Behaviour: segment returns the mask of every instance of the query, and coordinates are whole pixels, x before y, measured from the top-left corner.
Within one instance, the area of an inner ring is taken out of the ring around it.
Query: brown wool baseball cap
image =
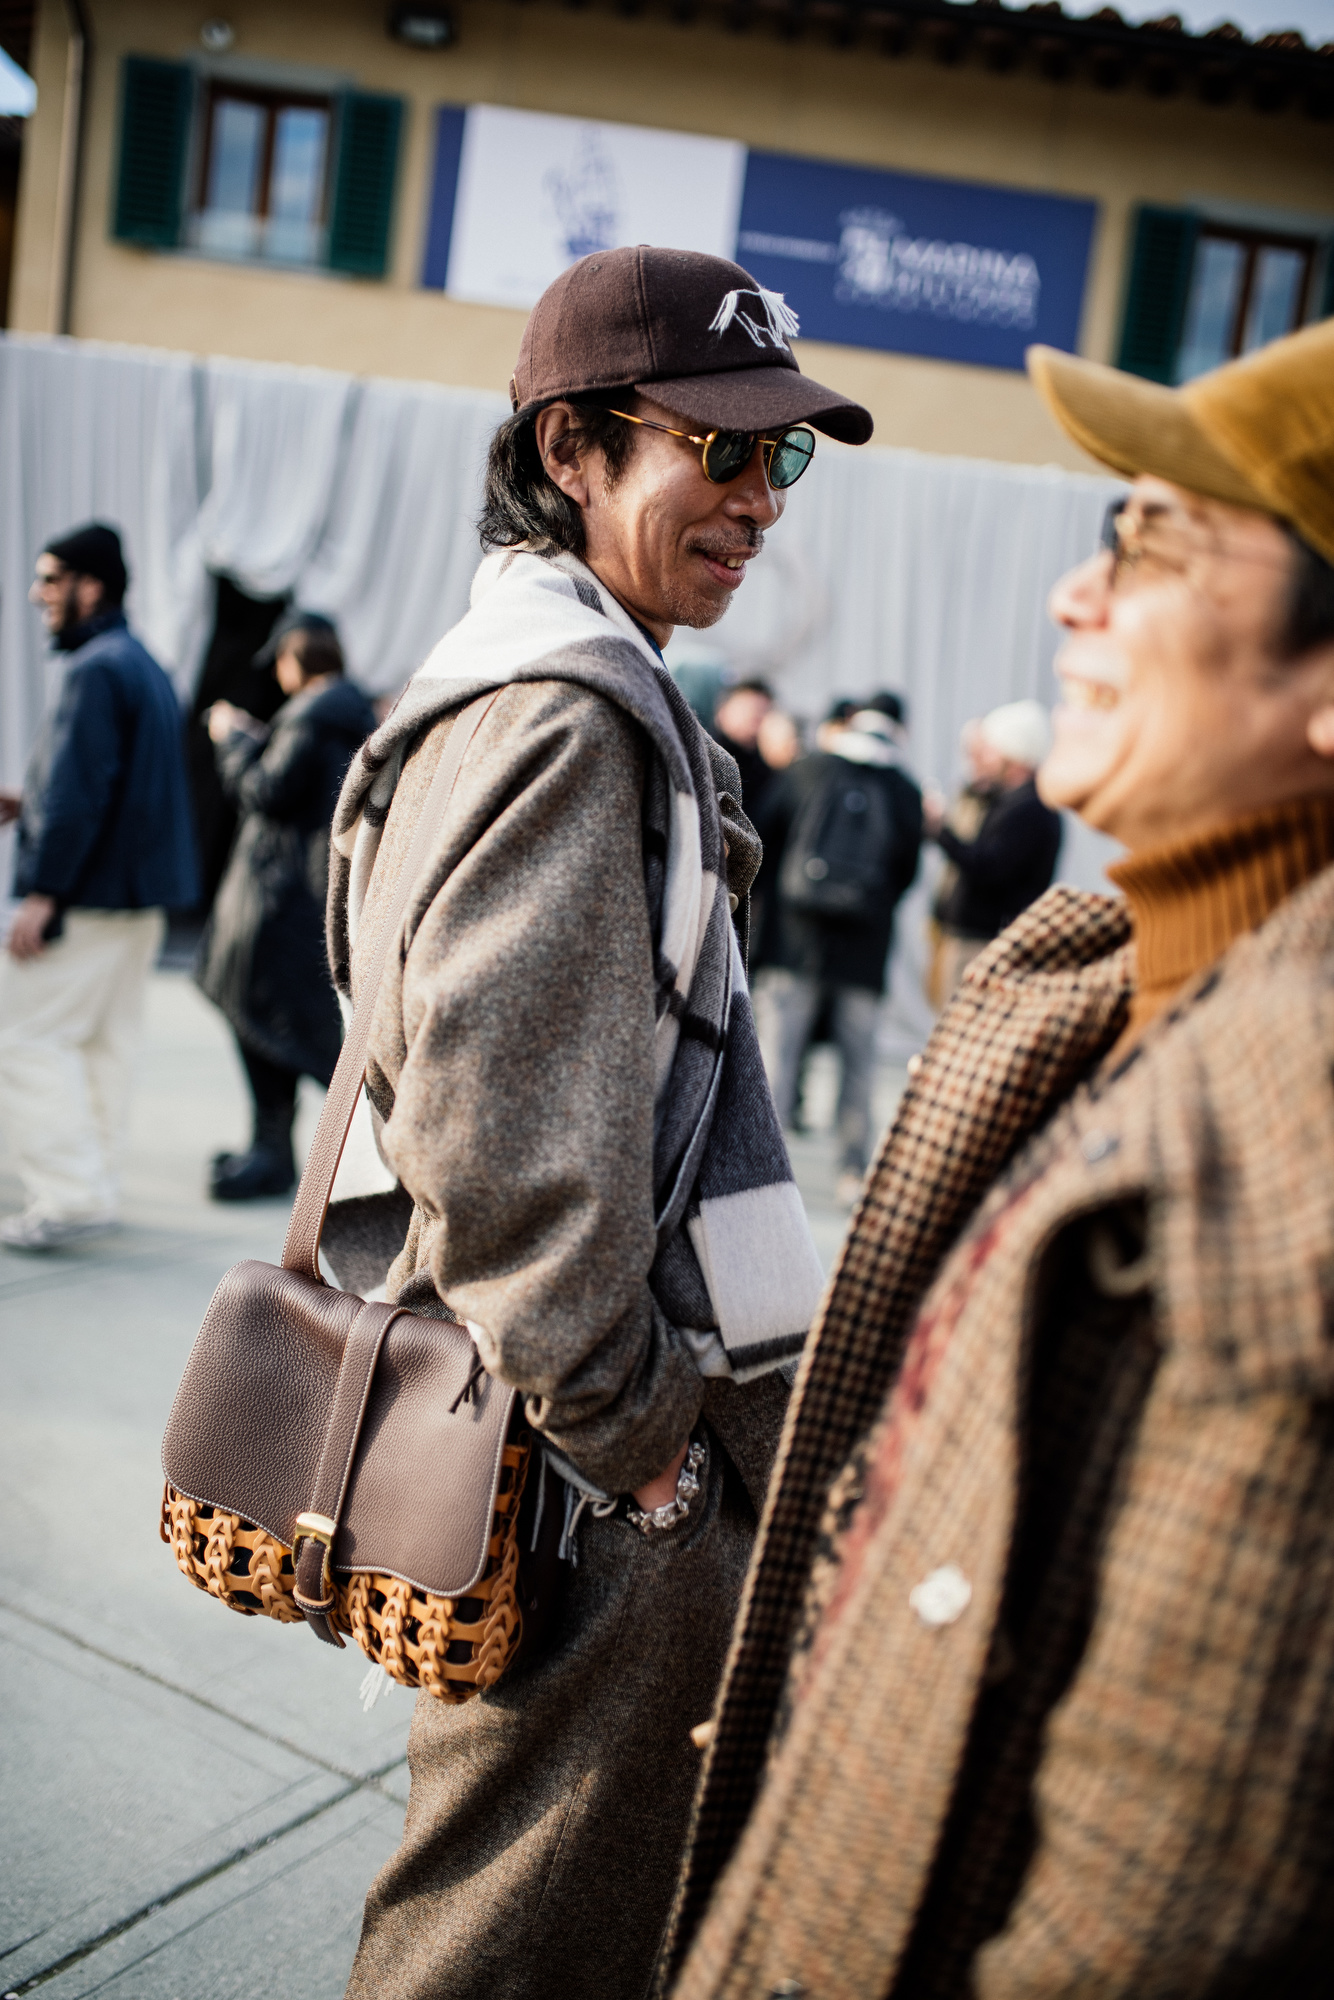
[[[839,440],[860,445],[872,436],[872,418],[865,408],[803,375],[791,347],[798,320],[781,295],[764,289],[742,266],[712,255],[643,245],[591,253],[567,269],[544,293],[528,318],[511,386],[511,402],[517,413],[561,397],[630,385],[703,429],[767,430],[804,422]]]
[[[1280,517],[1327,560],[1334,562],[1334,320],[1304,328],[1174,389],[1043,346],[1030,347],[1025,359],[1036,388],[1062,428],[1097,461],[1125,475],[1154,474],[1199,494]]]

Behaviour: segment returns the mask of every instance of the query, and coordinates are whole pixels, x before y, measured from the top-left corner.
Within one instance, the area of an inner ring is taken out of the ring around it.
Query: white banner
[[[743,145],[727,140],[475,104],[466,111],[445,289],[459,300],[529,309],[552,281],[575,260],[595,250],[646,243],[735,257],[746,156]]]

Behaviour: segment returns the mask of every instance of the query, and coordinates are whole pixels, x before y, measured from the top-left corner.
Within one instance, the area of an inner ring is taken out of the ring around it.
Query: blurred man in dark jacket
[[[932,908],[941,937],[932,974],[933,1000],[942,1007],[973,957],[1052,884],[1062,835],[1060,815],[1039,798],[1035,775],[1050,746],[1050,726],[1045,708],[1026,699],[997,708],[972,727],[967,744],[973,779],[968,794],[984,808],[971,839],[952,826],[938,798],[927,799],[926,834],[940,846],[949,864]]]
[[[711,734],[733,758],[740,774],[743,797],[738,801],[750,815],[769,780],[770,769],[759,746],[759,731],[774,705],[773,691],[763,679],[748,679],[724,689],[718,700]]]
[[[284,618],[254,664],[273,671],[287,699],[271,729],[228,701],[213,703],[207,721],[223,786],[241,814],[240,828],[201,949],[198,982],[233,1027],[253,1099],[253,1138],[247,1152],[217,1155],[212,1165],[211,1192],[220,1201],[286,1194],[296,1177],[291,1138],[301,1074],[328,1085],[341,1044],[341,1018],[325,952],[324,919],[331,819],[343,779],[355,752],[376,725],[368,698],[344,676],[344,661],[334,625],[321,615],[296,611]]]
[[[0,820],[19,820],[14,888],[19,901],[0,966],[0,1111],[28,1198],[24,1211],[0,1224],[0,1241],[13,1250],[50,1250],[113,1221],[116,1213],[116,1159],[126,1119],[132,1057],[140,1025],[147,976],[161,945],[165,909],[190,905],[198,890],[178,704],[167,676],[128,629],[122,606],[128,578],[117,533],[106,525],[92,524],[48,544],[37,561],[32,601],[40,606],[54,649],[69,656],[56,700],[38,732],[21,793],[0,793]]]
[[[821,1014],[826,1012],[843,1068],[837,1116],[840,1155],[838,1198],[849,1206],[856,1199],[869,1157],[875,1037],[897,905],[916,874],[922,836],[922,803],[919,788],[903,767],[903,708],[900,698],[888,693],[854,713],[829,741],[835,746],[799,760],[770,783],[755,822],[767,849],[782,851],[776,873],[777,929],[766,919],[755,997],[762,1049],[781,1120],[792,1127],[802,1059]]]

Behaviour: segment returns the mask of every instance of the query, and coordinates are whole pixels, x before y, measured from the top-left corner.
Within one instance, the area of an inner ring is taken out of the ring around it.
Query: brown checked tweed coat
[[[1123,905],[1056,888],[976,961],[938,1027],[871,1176],[799,1375],[723,1686],[675,1922],[673,2000],[971,1995],[983,2000],[1328,1994],[1334,1962],[1334,1223],[1334,870],[1324,872],[1233,948],[1110,1075],[1096,1069],[1123,1022],[1134,968]],[[943,1570],[953,1586],[942,1605],[917,1587]]]

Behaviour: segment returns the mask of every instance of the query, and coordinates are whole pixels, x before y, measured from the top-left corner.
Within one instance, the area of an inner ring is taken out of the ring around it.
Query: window
[[[1118,366],[1162,383],[1180,384],[1230,359],[1251,352],[1313,319],[1334,314],[1334,233],[1305,235],[1230,225],[1202,218],[1191,212],[1144,207],[1136,215]]]
[[[215,84],[207,93],[203,109],[198,188],[190,235],[196,247],[216,255],[297,263],[323,261],[330,143],[333,109],[330,99],[285,96]]]
[[[119,163],[111,233],[122,242],[164,250],[190,248],[204,255],[326,268],[368,278],[382,278],[387,266],[403,112],[401,98],[349,90],[332,95],[255,87],[201,74],[190,64],[129,55],[123,61]]]
[[[1317,245],[1311,239],[1271,236],[1207,226],[1197,236],[1190,277],[1181,342],[1177,358],[1176,380],[1182,382],[1290,332],[1303,323]]]

